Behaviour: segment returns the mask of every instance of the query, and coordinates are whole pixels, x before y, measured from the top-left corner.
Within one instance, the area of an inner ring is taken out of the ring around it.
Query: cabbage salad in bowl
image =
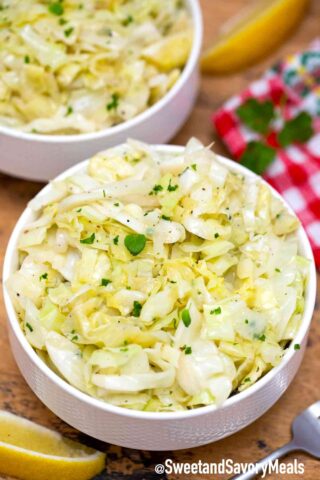
[[[19,267],[9,280],[9,289],[26,338],[46,364],[72,385],[94,397],[118,406],[147,411],[177,411],[208,405],[219,405],[232,394],[246,389],[279,363],[299,327],[304,307],[304,292],[309,261],[298,255],[297,221],[266,184],[256,177],[235,172],[194,138],[184,148],[154,147],[132,140],[122,145],[97,154],[75,174],[53,182],[49,188],[30,203],[36,218],[24,228],[18,242]]]
[[[87,0],[83,3],[79,0],[1,0],[0,5],[0,125],[31,133],[48,134],[77,134],[99,131],[129,120],[150,107],[165,95],[175,83],[188,59],[193,41],[192,21],[183,0]]]

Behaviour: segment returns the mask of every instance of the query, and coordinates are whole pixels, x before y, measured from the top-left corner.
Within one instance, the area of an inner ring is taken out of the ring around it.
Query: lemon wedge
[[[309,3],[309,0],[259,0],[258,4],[245,11],[230,22],[227,29],[219,36],[217,42],[210,48],[204,52],[201,61],[201,67],[203,72],[217,73],[227,73],[235,71],[245,67],[260,59],[283,41],[283,40],[294,28],[300,22]]]
[[[25,480],[88,480],[103,470],[105,463],[105,454],[92,449],[70,440],[53,431],[5,411],[0,411],[0,470],[2,474],[13,476]]]
[[[184,31],[186,32],[177,33],[165,38],[162,40],[145,48],[143,54],[144,59],[153,64],[163,71],[169,71],[175,68],[181,68],[186,64],[192,47],[192,31]]]

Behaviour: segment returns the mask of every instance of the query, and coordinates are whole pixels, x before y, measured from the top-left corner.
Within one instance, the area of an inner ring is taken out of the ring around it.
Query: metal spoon
[[[292,430],[293,436],[292,440],[288,443],[257,462],[254,469],[249,470],[245,473],[233,477],[229,480],[249,480],[254,478],[270,463],[285,456],[289,453],[295,451],[304,451],[320,460],[320,401],[317,401],[306,409],[296,417],[292,424]]]

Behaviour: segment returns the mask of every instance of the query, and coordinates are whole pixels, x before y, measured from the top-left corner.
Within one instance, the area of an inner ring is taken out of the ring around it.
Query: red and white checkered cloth
[[[262,139],[271,146],[276,147],[276,158],[263,176],[274,188],[278,190],[296,212],[305,228],[310,240],[313,250],[317,267],[320,268],[320,42],[315,42],[308,51],[290,56],[265,74],[263,78],[251,84],[245,91],[226,102],[221,109],[214,114],[213,122],[217,132],[235,159],[239,160],[249,142]],[[279,118],[272,124],[270,132],[265,136],[251,130],[242,123],[236,114],[236,110],[243,102],[252,97],[261,101],[271,100],[275,106]],[[306,111],[312,115],[314,134],[312,138],[304,144],[294,144],[283,149],[277,142],[276,134],[282,127],[285,121],[292,119],[301,111]]]

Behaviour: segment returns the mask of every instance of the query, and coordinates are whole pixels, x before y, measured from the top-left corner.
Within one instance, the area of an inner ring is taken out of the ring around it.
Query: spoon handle
[[[299,449],[293,442],[289,442],[280,448],[276,450],[267,456],[263,458],[256,463],[254,468],[250,469],[246,472],[232,477],[230,480],[250,480],[255,478],[259,474],[263,472],[263,470],[267,468],[268,464],[273,462],[277,459],[279,459],[287,455],[288,453]],[[267,471],[268,474],[268,470]]]

